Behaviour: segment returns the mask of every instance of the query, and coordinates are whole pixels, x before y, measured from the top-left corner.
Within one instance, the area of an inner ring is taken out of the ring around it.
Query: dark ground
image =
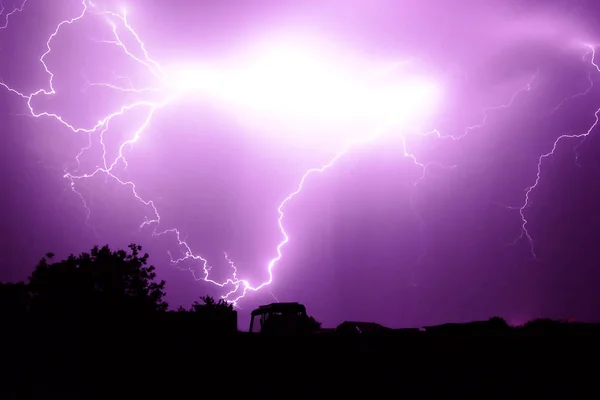
[[[14,323],[3,328],[2,372],[1,399],[24,398],[47,399],[83,399],[112,397],[147,398],[230,398],[239,396],[276,398],[302,396],[307,398],[358,395],[404,398],[522,398],[577,398],[597,395],[600,366],[600,341],[597,327],[576,325],[493,331],[452,326],[426,332],[396,331],[380,334],[345,335],[330,333],[301,337],[272,337],[246,333],[210,334],[191,324],[130,321],[117,323],[53,324]]]

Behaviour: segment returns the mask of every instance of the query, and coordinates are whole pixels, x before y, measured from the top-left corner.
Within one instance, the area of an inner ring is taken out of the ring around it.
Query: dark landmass
[[[1,362],[0,398],[81,399],[116,397],[140,398],[235,397],[239,396],[276,398],[293,397],[371,396],[405,398],[507,398],[573,398],[593,396],[597,389],[596,379],[600,370],[600,325],[548,320],[531,321],[521,327],[511,327],[499,317],[466,324],[447,324],[417,329],[391,329],[367,322],[348,321],[333,329],[324,329],[296,303],[280,303],[255,309],[259,332],[239,332],[237,324],[237,313],[230,304],[203,296],[188,309],[169,310],[163,299],[165,282],[154,282],[153,267],[146,267],[147,255],[141,255],[139,246],[132,245],[128,251],[112,251],[105,247],[58,262],[51,262],[51,257],[43,258],[27,283],[0,284]],[[292,310],[296,320],[290,325],[285,309]]]
[[[416,398],[459,396],[494,397],[501,395],[536,397],[569,398],[590,389],[595,393],[600,351],[598,325],[564,325],[546,322],[538,326],[494,331],[467,324],[433,328],[423,332],[412,330],[392,330],[388,332],[355,334],[327,332],[298,336],[291,335],[271,336],[244,332],[208,333],[202,323],[183,318],[175,320],[136,320],[81,324],[43,325],[31,323],[9,326],[10,337],[3,341],[3,388],[13,393],[38,395],[43,398],[50,393],[74,394],[78,398],[92,398],[126,392],[137,397],[160,393],[175,397],[200,396],[204,393],[227,396],[248,395],[275,396],[298,394],[314,396],[364,393]]]

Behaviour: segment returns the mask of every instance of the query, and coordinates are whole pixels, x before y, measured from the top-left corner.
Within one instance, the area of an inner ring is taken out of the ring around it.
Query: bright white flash
[[[374,74],[375,67],[363,60],[359,62],[357,58],[346,59],[328,54],[321,54],[309,46],[285,45],[271,45],[234,62],[218,63],[212,66],[202,65],[197,66],[185,65],[171,68],[171,84],[186,96],[207,96],[220,101],[252,118],[259,118],[262,122],[271,121],[305,127],[333,127],[368,124],[372,126],[384,121],[401,125],[405,124],[420,123],[437,108],[440,97],[440,88],[432,79],[422,76],[408,75],[399,68],[389,68],[384,74]]]

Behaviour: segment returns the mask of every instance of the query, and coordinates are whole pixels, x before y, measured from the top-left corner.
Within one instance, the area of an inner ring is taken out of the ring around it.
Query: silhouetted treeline
[[[66,260],[55,261],[52,252],[45,255],[34,269],[27,282],[11,283],[0,283],[0,310],[2,320],[7,322],[22,319],[33,320],[37,323],[64,324],[116,323],[133,325],[147,323],[183,324],[194,331],[237,332],[237,314],[232,305],[222,299],[216,300],[209,296],[202,296],[188,308],[181,307],[170,311],[165,299],[165,281],[156,281],[155,267],[148,264],[148,256],[139,245],[131,244],[127,250],[112,250],[107,246],[100,247],[96,246],[89,252],[69,256]],[[335,329],[320,329],[320,323],[310,316],[309,321],[315,327],[308,332],[320,331],[318,337],[326,337],[330,335],[392,337],[443,336],[503,336],[568,334],[573,335],[592,335],[600,332],[600,325],[584,324],[544,319],[531,321],[520,327],[510,327],[501,317],[494,317],[487,321],[479,321],[463,324],[446,324],[418,329],[391,329],[367,322],[345,322]]]
[[[235,332],[237,328],[237,314],[232,305],[222,300],[216,301],[210,297],[202,297],[187,309],[181,307],[176,311],[168,311],[168,305],[165,299],[165,281],[156,281],[155,267],[147,265],[149,254],[143,254],[141,246],[133,244],[126,250],[113,251],[107,246],[94,248],[89,252],[71,256],[61,261],[54,261],[54,255],[50,253],[43,257],[30,276],[28,282],[12,283],[0,283],[0,312],[4,321],[26,320],[34,324],[64,325],[117,324],[132,325],[149,323],[192,324],[207,331],[224,332]]]
[[[600,326],[542,319],[531,321],[521,327],[510,327],[501,317],[465,324],[447,324],[417,329],[391,329],[372,323],[348,321],[333,329],[321,329],[303,336],[279,336],[237,332],[237,315],[230,303],[204,296],[188,308],[169,311],[165,300],[165,281],[157,282],[153,266],[147,266],[148,254],[141,254],[141,246],[131,245],[128,250],[111,251],[107,246],[54,262],[51,253],[43,258],[26,283],[0,284],[1,348],[0,398],[103,398],[118,396],[141,398],[208,396],[252,396],[280,398],[292,396],[321,397],[358,396],[412,398],[580,398],[595,393],[600,354]]]

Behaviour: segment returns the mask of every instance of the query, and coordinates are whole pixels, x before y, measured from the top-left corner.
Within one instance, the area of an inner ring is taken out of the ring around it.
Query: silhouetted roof
[[[336,327],[336,331],[347,331],[354,330],[359,333],[372,332],[377,332],[385,330],[390,330],[390,328],[385,327],[379,324],[370,322],[364,322],[346,321]]]
[[[269,312],[297,312],[306,313],[306,309],[304,305],[296,302],[292,302],[288,303],[273,303],[266,305],[260,305],[257,309],[253,310],[251,314],[252,316]]]

